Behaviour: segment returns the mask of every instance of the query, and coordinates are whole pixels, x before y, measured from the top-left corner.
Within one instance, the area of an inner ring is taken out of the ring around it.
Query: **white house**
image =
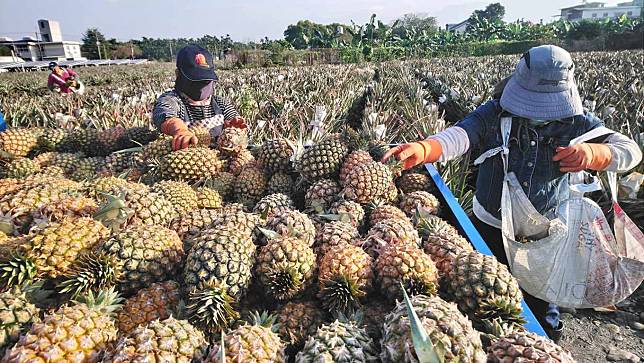
[[[466,32],[467,28],[469,24],[469,19],[468,19],[459,23],[451,24],[446,24],[446,30],[450,32],[457,33],[461,34]]]
[[[561,11],[561,18],[570,21],[579,21],[583,19],[594,20],[600,20],[608,18],[618,18],[624,15],[631,18],[638,18],[642,13],[642,9],[644,0],[633,0],[635,1],[620,3],[614,6],[605,6],[605,3],[601,2],[587,2],[585,1],[581,4],[560,9]]]
[[[82,57],[80,47],[81,43],[73,41],[63,41],[59,24],[55,21],[42,19],[38,21],[38,38],[30,37],[24,37],[19,40],[14,40],[4,37],[0,38],[0,44],[8,47],[13,51],[15,55],[26,60],[36,61],[45,60],[83,60],[87,58]]]

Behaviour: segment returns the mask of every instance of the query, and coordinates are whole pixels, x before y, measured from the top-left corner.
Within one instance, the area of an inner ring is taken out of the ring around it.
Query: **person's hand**
[[[185,123],[181,119],[175,118],[170,118],[163,122],[161,126],[161,132],[168,135],[173,136],[172,145],[172,149],[176,151],[177,150],[184,149],[190,146],[197,145],[198,140],[194,133],[190,131]]]
[[[247,128],[247,125],[243,117],[238,116],[231,119],[227,120],[224,121],[224,128],[238,128],[243,129]]]
[[[592,143],[582,143],[567,147],[557,147],[555,151],[556,153],[553,158],[553,161],[559,161],[560,172],[576,172],[588,169],[597,171],[604,170],[610,163],[612,159],[612,154],[610,149],[607,145]]]
[[[442,148],[439,142],[432,139],[421,141],[397,146],[387,151],[383,157],[382,162],[385,162],[393,156],[394,156],[403,163],[403,169],[407,170],[421,164],[434,162],[438,160],[442,153]]]

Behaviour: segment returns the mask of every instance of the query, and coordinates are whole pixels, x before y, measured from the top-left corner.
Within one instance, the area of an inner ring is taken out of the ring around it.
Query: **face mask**
[[[544,126],[554,121],[555,120],[541,120],[529,119],[528,121],[529,125],[533,127]]]
[[[206,99],[212,95],[213,85],[213,81],[191,81],[184,76],[180,71],[175,83],[175,89],[185,94],[191,99],[195,101],[200,101]]]

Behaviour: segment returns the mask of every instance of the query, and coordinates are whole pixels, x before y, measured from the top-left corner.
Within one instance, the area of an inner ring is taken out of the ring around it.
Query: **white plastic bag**
[[[616,173],[608,172],[615,213],[614,235],[599,205],[584,197],[584,193],[601,189],[599,179],[584,172],[570,174],[570,197],[558,205],[557,218],[549,220],[536,211],[521,188],[513,173],[507,173],[507,139],[510,127],[510,119],[502,120],[505,148],[503,155],[506,172],[501,201],[503,242],[512,273],[526,292],[540,299],[565,307],[586,308],[613,305],[631,295],[644,279],[644,235],[617,204]],[[603,135],[611,130],[598,128],[571,141],[571,146]]]

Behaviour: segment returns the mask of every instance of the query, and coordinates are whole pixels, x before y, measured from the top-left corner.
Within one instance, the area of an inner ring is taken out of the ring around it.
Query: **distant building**
[[[19,40],[14,40],[4,37],[0,38],[0,44],[9,47],[17,57],[32,61],[84,60],[81,54],[80,47],[81,43],[73,41],[64,41],[62,35],[58,21],[38,19],[39,39],[32,37],[24,37]]]
[[[467,28],[469,24],[469,19],[468,19],[459,23],[451,24],[446,24],[446,30],[450,32],[457,33],[461,34],[466,32]]]
[[[589,2],[585,1],[578,5],[560,9],[561,13],[560,17],[563,19],[574,22],[584,19],[591,20],[600,20],[608,18],[618,18],[624,15],[630,18],[638,18],[642,13],[642,9],[644,0],[635,0],[633,1],[620,3],[615,6],[605,6],[605,3],[601,2]]]

